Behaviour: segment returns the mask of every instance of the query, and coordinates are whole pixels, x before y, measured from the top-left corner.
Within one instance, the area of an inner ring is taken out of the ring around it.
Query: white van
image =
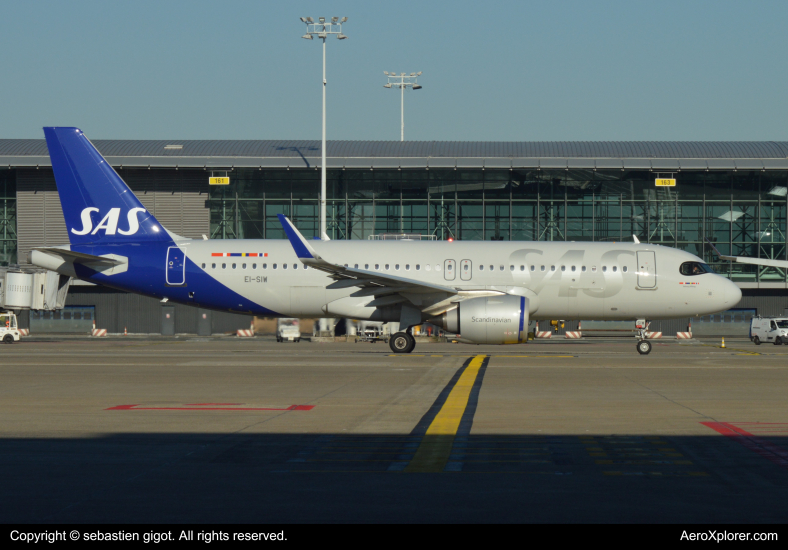
[[[301,337],[300,326],[300,321],[296,318],[279,318],[277,321],[277,331],[276,336],[278,342],[290,341],[299,342]]]
[[[776,345],[788,344],[788,318],[782,317],[775,317],[767,318],[755,317],[751,319],[750,332],[750,340],[757,345],[764,343],[770,342]]]

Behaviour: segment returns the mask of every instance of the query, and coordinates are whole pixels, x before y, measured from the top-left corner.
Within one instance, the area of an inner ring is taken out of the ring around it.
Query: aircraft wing
[[[427,283],[403,277],[347,267],[343,265],[332,263],[322,258],[299,232],[288,218],[282,214],[277,214],[289,240],[301,262],[310,267],[327,273],[336,281],[325,288],[330,289],[337,289],[353,287],[361,288],[351,296],[381,296],[389,294],[408,293],[420,294],[440,292],[456,295],[458,292],[457,288]]]
[[[756,258],[722,255],[709,239],[706,239],[708,243],[716,253],[720,259],[739,263],[765,266],[783,268],[788,269],[788,261],[784,260],[779,260],[764,258]]]
[[[127,263],[119,259],[76,252],[59,248],[49,247],[37,247],[32,249],[43,253],[58,257],[69,263],[80,264],[91,266],[102,266],[113,267]]]

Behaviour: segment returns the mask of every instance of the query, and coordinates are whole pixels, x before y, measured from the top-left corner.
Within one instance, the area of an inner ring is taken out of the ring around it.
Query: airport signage
[[[228,177],[209,177],[209,185],[229,185],[230,183],[230,178]]]
[[[676,179],[674,178],[656,178],[655,181],[655,185],[659,187],[660,186],[675,187],[676,185]]]

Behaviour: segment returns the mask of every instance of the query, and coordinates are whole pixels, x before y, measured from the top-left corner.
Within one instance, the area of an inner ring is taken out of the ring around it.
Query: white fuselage
[[[529,296],[531,319],[661,319],[703,315],[735,307],[742,295],[738,287],[727,279],[712,273],[690,276],[682,275],[678,269],[683,262],[703,262],[700,258],[680,250],[654,245],[626,243],[559,242],[309,241],[325,260],[359,269],[453,288],[461,292],[453,301],[492,292]],[[375,319],[375,308],[366,307],[373,297],[351,297],[358,288],[326,289],[333,281],[326,273],[306,266],[297,258],[288,240],[184,240],[177,243],[189,259],[212,278],[251,301],[283,316],[302,317],[327,316]],[[423,311],[446,297],[437,294],[420,296]],[[262,257],[216,256],[231,253],[242,254],[257,253]]]

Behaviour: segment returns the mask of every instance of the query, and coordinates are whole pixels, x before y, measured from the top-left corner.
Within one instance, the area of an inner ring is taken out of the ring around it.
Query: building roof
[[[788,169],[788,142],[766,141],[748,142],[492,142],[407,141],[327,141],[327,167],[332,168],[507,168],[682,169]],[[94,140],[94,144],[113,166],[138,167],[192,167],[221,168],[240,167],[283,168],[314,168],[320,166],[320,140]],[[45,140],[0,139],[0,166],[50,166]]]

